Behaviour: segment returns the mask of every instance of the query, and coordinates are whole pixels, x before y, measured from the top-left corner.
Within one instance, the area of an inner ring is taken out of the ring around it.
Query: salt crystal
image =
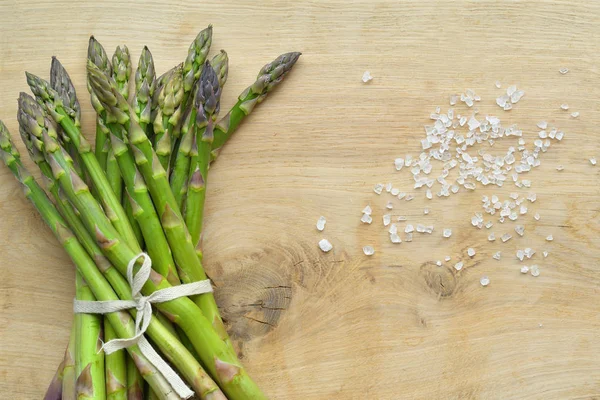
[[[534,202],[536,201],[537,197],[538,196],[534,193],[530,193],[529,195],[528,193],[527,200],[528,200],[533,203]]]
[[[390,210],[393,209],[393,204],[390,202],[389,201],[386,205],[386,208]]]
[[[413,225],[409,224],[407,224],[405,228],[405,233],[410,233],[414,231],[414,229]]]
[[[427,189],[426,194],[426,198],[431,200],[432,198],[432,191],[429,189]]]
[[[507,233],[503,235],[502,236],[501,238],[503,242],[506,242],[512,238],[513,237],[509,234]]]
[[[370,205],[368,205],[361,211],[365,214],[370,215],[372,213],[372,209],[371,209]]]
[[[373,78],[370,73],[369,71],[365,71],[362,77],[362,81],[365,83],[366,83],[372,80]]]
[[[530,258],[535,254],[535,250],[534,250],[530,248],[525,248],[524,251],[525,256],[529,259]]]
[[[368,256],[370,256],[374,254],[375,250],[372,246],[364,246],[363,249],[364,254]]]
[[[512,109],[512,104],[507,102],[504,106],[503,108],[506,112],[507,111]]]
[[[417,224],[416,231],[420,233],[424,233],[425,231],[425,226],[421,224]]]
[[[509,97],[517,91],[517,89],[516,85],[512,85],[508,87],[506,93]]]
[[[470,257],[473,257],[476,253],[474,249],[472,248],[468,248],[467,253]]]
[[[401,239],[399,235],[396,233],[392,233],[391,232],[390,237],[391,242],[397,244],[397,243],[401,243]]]
[[[538,135],[540,138],[544,139],[548,137],[548,135],[547,131],[543,130],[539,132]]]
[[[563,110],[567,110],[569,109],[569,105],[565,103],[561,104],[560,108]]]
[[[525,255],[524,251],[519,249],[518,251],[517,249],[516,255],[517,257],[520,261],[524,261],[523,260],[525,256]]]
[[[541,129],[546,129],[547,127],[547,122],[545,121],[541,121],[537,123],[537,126]]]
[[[495,253],[494,253],[492,257],[496,260],[500,260],[501,256],[501,252],[499,251]]]
[[[456,194],[459,190],[459,186],[457,185],[452,185],[451,189],[452,193]]]
[[[368,224],[371,224],[372,222],[372,217],[368,214],[365,213],[361,218],[361,222]]]
[[[578,118],[580,114],[579,112],[572,112],[571,115],[571,117],[576,118]]]
[[[561,141],[564,136],[564,132],[562,131],[557,131],[555,137],[557,140]]]
[[[481,124],[476,118],[472,117],[471,117],[468,122],[468,126],[470,130],[474,130],[480,127],[481,125]]]
[[[406,193],[404,192],[400,192],[397,196],[398,199],[401,200],[405,198],[406,197]]]
[[[387,183],[385,187],[386,192],[389,192],[387,193],[391,192],[392,188],[392,184],[391,183]]]
[[[400,192],[401,191],[397,188],[393,188],[390,193],[392,194],[390,195],[397,196]]]
[[[451,257],[449,256],[447,256],[443,259],[447,262],[451,260]]]
[[[553,235],[548,235],[546,238],[547,241],[553,241]]]
[[[525,227],[522,225],[517,225],[515,228],[515,232],[521,236],[525,235],[524,234]]]
[[[488,240],[491,241],[495,241],[495,235],[493,232],[488,235]]]
[[[595,157],[591,157],[589,160],[590,164],[594,166],[597,165],[597,161]]]
[[[490,279],[486,276],[482,276],[480,280],[480,284],[484,287],[488,286],[490,282]]]
[[[493,226],[493,225],[492,221],[488,221],[485,225],[486,228],[489,229]]]
[[[374,192],[379,195],[382,193],[384,186],[384,185],[379,183],[374,186]]]
[[[447,228],[443,230],[443,237],[447,238],[451,237],[452,234],[452,230]]]
[[[520,207],[520,214],[523,215],[527,213],[528,209],[525,205],[522,204]]]
[[[508,99],[509,101],[509,96],[504,95],[499,97],[496,100],[497,105],[503,108],[506,106]]]
[[[450,105],[454,106],[454,104],[455,106],[458,100],[458,96],[454,95],[451,95],[450,98]]]
[[[319,231],[323,231],[325,227],[326,221],[325,217],[324,216],[320,216],[317,222],[316,226]]]
[[[437,266],[441,267],[442,266],[442,262],[439,260],[437,260],[436,263]]]
[[[405,163],[404,159],[402,158],[396,158],[394,162],[396,170],[400,171],[403,167]]]
[[[424,212],[425,215],[428,215],[429,213],[429,209],[427,208],[425,208],[423,212]]]
[[[544,257],[545,259],[547,257],[549,253],[546,251],[545,251],[542,253]]]
[[[463,268],[464,264],[462,261],[459,262],[454,265],[454,268],[458,271],[459,271]]]
[[[565,67],[564,67],[560,69],[559,72],[564,75],[565,74],[569,72],[569,69]]]
[[[409,195],[406,195],[405,199],[406,201],[410,201],[414,199],[414,196],[411,194],[407,194]]]
[[[408,242],[412,242],[413,237],[413,233],[406,233],[405,237],[405,241]]]
[[[524,265],[524,266],[521,267],[520,272],[523,274],[527,274],[529,271],[529,267]]]
[[[501,88],[501,83],[498,81],[495,82],[495,87],[497,88]]]
[[[539,221],[540,219],[540,215],[541,214],[537,213],[534,215],[534,219]]]
[[[384,214],[383,217],[383,222],[384,226],[388,226],[390,224],[391,220],[391,215],[389,214]]]
[[[391,234],[397,233],[398,232],[397,225],[395,224],[391,224],[389,230],[387,231]]]
[[[514,193],[514,192],[510,194],[510,198],[514,200],[515,200],[519,197],[518,193]]]
[[[323,252],[329,252],[333,247],[331,243],[327,240],[326,239],[322,239],[318,244],[320,248]]]
[[[525,93],[523,90],[517,90],[517,91],[513,93],[510,97],[513,104],[516,103],[522,98]]]
[[[537,265],[532,265],[530,269],[531,275],[535,277],[536,277],[540,275],[540,273],[539,269]]]

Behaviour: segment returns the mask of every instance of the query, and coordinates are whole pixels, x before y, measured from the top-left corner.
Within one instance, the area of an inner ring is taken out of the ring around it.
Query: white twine
[[[93,301],[74,300],[74,313],[104,314],[136,308],[137,312],[135,323],[135,335],[129,338],[113,339],[101,346],[107,355],[114,352],[137,344],[141,352],[163,375],[179,396],[186,399],[192,397],[194,393],[171,367],[161,357],[151,345],[144,336],[152,317],[152,303],[158,303],[170,301],[178,298],[205,293],[212,292],[213,290],[209,280],[205,280],[171,287],[155,291],[149,296],[141,296],[141,289],[150,276],[152,264],[150,257],[145,253],[140,253],[130,260],[127,267],[127,279],[131,287],[133,300]],[[138,272],[134,276],[133,271],[136,262],[139,258],[143,258],[143,262]]]

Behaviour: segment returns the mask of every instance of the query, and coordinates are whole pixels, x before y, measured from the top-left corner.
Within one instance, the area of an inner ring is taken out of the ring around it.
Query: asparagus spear
[[[112,64],[113,68],[112,72],[112,76],[116,83],[119,91],[125,99],[129,99],[129,81],[132,70],[130,55],[128,48],[125,45],[122,47],[118,45],[112,57]]]
[[[191,103],[187,110],[181,130],[182,134],[178,143],[174,166],[170,178],[171,189],[174,195],[179,208],[183,210],[183,203],[185,195],[187,192],[187,183],[189,175],[190,157],[190,153],[195,135],[196,108]],[[212,67],[217,73],[220,87],[222,88],[226,82],[228,74],[228,54],[222,49],[219,54],[215,55],[210,62]]]
[[[141,129],[127,103],[105,76],[96,68],[92,64],[88,64],[89,79],[98,99],[104,104],[107,110],[117,110],[110,116],[122,125],[128,125],[127,140],[130,149],[134,156],[136,164],[146,183],[157,211],[161,218],[162,226],[174,256],[175,261],[179,268],[179,276],[184,283],[194,282],[207,279],[206,275],[198,258],[189,233],[186,228],[183,218],[169,185],[165,170],[160,163],[147,137]],[[212,322],[213,326],[233,352],[233,348],[230,343],[212,293],[192,297],[207,318]]]
[[[121,125],[128,124],[127,140],[139,170],[144,178],[158,212],[161,216],[163,227],[177,263],[185,274],[180,276],[185,283],[207,278],[196,255],[188,233],[169,186],[166,174],[156,155],[147,137],[141,129],[127,103],[107,80],[105,76],[89,65],[88,70],[95,93],[107,110],[115,111],[111,117]],[[172,320],[181,327],[192,342],[206,368],[231,400],[245,396],[257,399],[265,397],[242,367],[227,337],[212,294],[195,296],[203,312],[199,312],[198,308],[188,299],[181,298],[167,303],[161,303],[156,307],[172,316]],[[95,201],[84,188],[83,182],[75,181],[77,190],[73,190],[72,179],[66,179],[65,173],[64,183],[71,200],[80,211],[85,222],[94,229],[105,254],[120,271],[124,272],[128,262],[134,255],[119,238],[117,232],[99,216],[94,221],[82,214],[89,209],[94,215]],[[147,293],[169,286],[163,278],[158,276],[146,282],[143,292]]]
[[[192,147],[188,189],[185,210],[185,221],[191,236],[192,243],[196,246],[197,252],[200,247],[200,235],[201,231],[208,169],[215,120],[219,111],[221,91],[217,74],[208,61],[203,68],[199,83],[199,87],[195,98],[196,118],[196,135]]]
[[[76,323],[74,318],[71,330],[69,343],[65,353],[62,386],[62,400],[76,400],[75,381],[75,359]],[[7,133],[8,131],[2,128],[2,124],[0,120],[0,140],[2,140],[2,134],[3,132]],[[17,158],[18,160],[18,153]]]
[[[138,62],[138,66],[135,75],[135,83],[136,91],[132,102],[132,106],[139,121],[140,125],[149,137],[148,126],[151,121],[152,107],[152,98],[155,90],[156,80],[154,62],[152,55],[149,49],[145,46],[142,51]]]
[[[122,199],[123,193],[123,183],[120,172],[118,164],[114,153],[111,147],[107,154],[107,158],[105,171],[107,179],[117,199]]]
[[[125,350],[119,350],[113,353],[105,355],[105,368],[106,390],[106,396],[107,400],[127,400],[127,361],[126,363],[127,356]],[[104,317],[104,336],[106,342],[118,338],[109,321],[108,318]]]
[[[178,66],[173,73],[167,76],[164,83],[158,92],[157,100],[158,104],[157,111],[153,126],[155,137],[156,154],[164,169],[168,169],[169,165],[172,148],[175,138],[173,134],[174,127],[178,125],[181,118],[182,110],[182,102],[184,94],[183,79],[183,71],[182,66]]]
[[[77,314],[75,318],[77,323],[76,332],[76,350],[75,348],[76,360],[75,366],[76,374],[76,391],[78,399],[89,399],[100,400],[106,398],[106,384],[104,372],[104,353],[101,349],[102,343],[102,316],[93,314]],[[96,300],[86,282],[78,271],[76,274],[76,299],[81,300],[94,301]]]
[[[51,88],[46,81],[30,73],[26,73],[29,86],[39,102],[43,104],[48,112],[56,122],[60,124],[64,132],[77,149],[81,157],[106,211],[112,223],[130,247],[137,252],[141,252],[141,250],[131,226],[120,203],[112,189],[89,144],[85,139],[77,126],[76,126],[58,97],[56,91]]]
[[[134,362],[133,358],[129,357],[127,359],[127,396],[128,400],[143,400],[143,392],[144,382],[142,377]]]
[[[102,116],[103,110],[100,104],[93,94],[91,94],[91,102],[98,115],[97,116],[95,149],[95,153],[100,166],[103,170],[106,168],[106,164],[108,149],[106,145],[108,132],[105,127]],[[88,59],[101,69],[105,73],[108,75],[112,75],[112,66],[106,52],[101,44],[92,35],[89,40],[88,49]],[[89,89],[89,82],[88,84],[88,91]]]
[[[21,163],[19,155],[9,139],[8,132],[3,124],[0,124],[0,158],[24,187],[25,195],[35,206],[44,220],[76,265],[78,269],[93,290],[96,297],[102,300],[118,300],[109,283],[104,279],[94,263],[80,244],[67,227],[65,222],[41,188]],[[141,353],[138,346],[131,346],[127,350],[135,360],[138,367],[142,372],[144,377],[157,393],[163,394],[162,399],[177,399],[178,397],[172,395],[172,389],[165,379]],[[117,312],[106,315],[120,337],[131,337],[135,332],[134,322],[126,312]]]
[[[201,69],[206,59],[212,43],[212,25],[210,25],[202,31],[201,30],[189,47],[187,57],[183,64],[183,84],[185,95],[185,99],[183,103],[184,109],[191,95],[195,83],[199,78],[201,71]]]
[[[156,319],[152,319],[147,331],[148,335],[170,361],[174,364],[198,394],[218,396],[220,392],[216,384],[212,381],[193,357],[170,331]],[[123,275],[111,265],[74,212],[70,209],[72,201],[64,199],[57,193],[57,206],[65,217],[76,236],[87,252],[95,261],[97,267],[105,276],[120,299],[131,300],[131,290],[123,277],[125,273],[122,268]],[[19,113],[23,136],[27,134],[31,136],[39,135],[42,140],[30,137],[26,144],[28,150],[33,146],[31,153],[35,162],[39,165],[43,175],[47,176],[50,183],[50,190],[54,195],[55,191],[54,186],[58,179],[52,175],[52,171],[48,172],[48,164],[45,160],[41,161],[38,155],[43,149],[44,141],[65,167],[70,168],[68,160],[62,158],[60,152],[56,150],[57,144],[52,140],[56,133],[52,133],[50,122],[45,120],[45,126],[40,126],[35,119],[28,119],[28,115],[20,109]],[[10,144],[7,131],[2,136],[0,131],[0,139],[5,136],[2,142]],[[99,207],[92,198],[90,209]],[[101,296],[108,296],[105,292],[101,292]],[[100,301],[107,298],[99,296]],[[156,273],[155,280],[160,276]],[[61,167],[56,165],[54,170]],[[87,208],[82,215],[86,215]],[[131,313],[135,316],[135,310]]]
[[[65,358],[64,356],[58,367],[44,396],[44,400],[62,400],[62,391],[63,381],[65,362]],[[66,356],[66,350],[65,353]]]
[[[214,139],[212,145],[212,156],[213,160],[217,157],[220,149],[233,134],[242,121],[254,108],[258,104],[262,102],[270,91],[282,81],[292,68],[300,56],[299,52],[284,53],[270,63],[266,64],[260,71],[256,81],[246,89],[242,93],[238,98],[238,102],[233,107],[217,124],[214,131]]]

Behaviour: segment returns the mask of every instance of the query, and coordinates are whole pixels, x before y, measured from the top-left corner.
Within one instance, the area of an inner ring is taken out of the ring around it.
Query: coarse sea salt
[[[316,226],[319,231],[323,231],[325,227],[326,221],[326,220],[324,216],[320,216],[318,220]]]
[[[333,248],[332,244],[326,239],[322,239],[318,244],[320,248],[322,251],[327,253],[328,252]]]

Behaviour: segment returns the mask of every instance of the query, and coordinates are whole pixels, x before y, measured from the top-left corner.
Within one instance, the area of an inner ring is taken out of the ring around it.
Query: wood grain
[[[586,159],[600,155],[600,3],[591,1],[307,1],[130,1],[6,1],[0,2],[0,116],[16,135],[16,100],[19,91],[26,90],[24,70],[47,77],[51,55],[58,56],[70,72],[84,106],[83,122],[87,133],[92,135],[93,116],[85,86],[85,58],[88,35],[93,34],[110,50],[125,42],[137,58],[144,43],[152,49],[160,72],[181,61],[196,32],[211,22],[215,28],[214,49],[226,48],[231,58],[231,70],[222,105],[227,109],[264,63],[285,51],[298,50],[305,54],[289,78],[248,120],[211,169],[204,248],[207,270],[217,285],[217,297],[247,367],[272,399],[600,399],[600,249],[599,166],[593,168]],[[566,138],[542,156],[542,166],[530,174],[538,200],[530,206],[524,238],[489,244],[486,233],[469,226],[470,215],[479,210],[481,194],[507,196],[515,187],[481,190],[427,202],[421,191],[413,202],[396,202],[394,213],[408,216],[411,221],[435,224],[435,234],[392,246],[380,221],[387,198],[373,195],[373,184],[387,182],[409,189],[410,176],[393,171],[393,158],[418,153],[423,127],[435,105],[448,106],[448,95],[472,88],[483,97],[480,113],[497,112],[495,80],[519,85],[527,94],[513,110],[500,116],[520,125],[529,141],[536,135],[535,122],[544,119],[566,130]],[[0,307],[0,397],[7,399],[40,398],[58,365],[69,336],[74,268],[4,167],[0,171]],[[538,278],[520,275],[515,250],[526,247],[537,249],[534,259],[543,271]],[[431,264],[447,255],[466,260],[462,272]],[[360,210],[369,202],[374,208],[372,227],[359,224]],[[323,255],[315,244],[324,236],[334,244],[334,251]],[[565,102],[582,115],[575,120],[558,108]],[[320,215],[327,216],[327,227],[321,235],[313,226]],[[366,244],[375,245],[376,255],[367,259],[360,250]],[[359,78],[369,69],[375,79],[365,86]],[[454,229],[450,240],[440,237],[444,226]],[[474,259],[465,259],[468,246],[478,250]],[[490,287],[479,286],[482,274],[491,278]],[[499,249],[504,253],[500,262],[490,256]],[[560,67],[571,68],[567,76],[557,73]],[[542,217],[538,223],[530,217],[536,210]],[[543,241],[547,234],[555,235],[552,243]],[[566,165],[562,173],[554,171],[558,164]]]

